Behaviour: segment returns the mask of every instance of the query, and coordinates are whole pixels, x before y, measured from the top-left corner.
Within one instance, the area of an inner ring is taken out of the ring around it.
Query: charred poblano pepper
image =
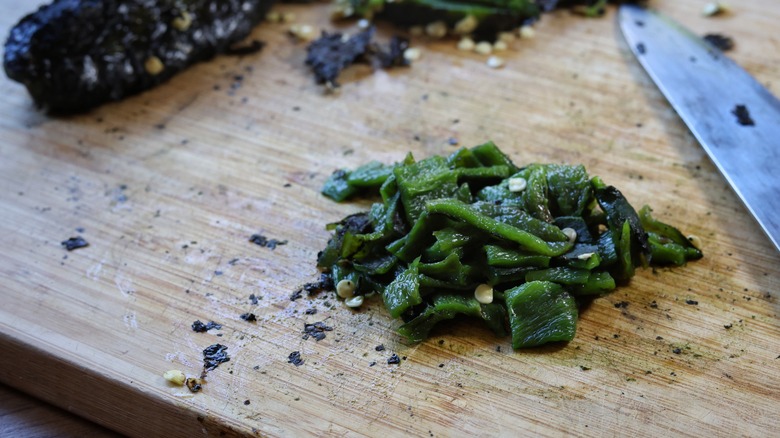
[[[227,51],[250,33],[251,29],[263,19],[274,0],[56,0],[24,18],[12,29],[5,44],[4,67],[8,77],[25,85],[37,105],[52,112],[65,113],[85,111],[103,103],[141,92],[162,83],[189,66]]]
[[[368,212],[352,215],[329,227],[335,233],[317,261],[321,269],[330,271],[336,282],[349,283],[351,294],[362,295],[378,292],[391,316],[406,321],[398,332],[413,342],[422,340],[437,323],[463,315],[481,319],[500,336],[507,327],[511,330],[514,348],[531,347],[548,342],[572,340],[577,318],[577,298],[605,294],[632,276],[636,267],[648,264],[681,264],[703,256],[678,230],[653,218],[647,206],[637,213],[620,192],[597,178],[590,178],[582,166],[533,164],[519,169],[491,142],[469,149],[462,149],[445,158],[436,156],[417,161],[410,155],[394,166],[371,162],[352,171],[335,171],[322,192],[338,202],[359,194],[380,193],[381,199]]]

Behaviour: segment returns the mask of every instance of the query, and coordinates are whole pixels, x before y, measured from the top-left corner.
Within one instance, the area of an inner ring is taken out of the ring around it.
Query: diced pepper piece
[[[454,170],[458,177],[458,181],[487,180],[494,180],[498,182],[503,179],[508,177],[510,174],[510,168],[506,165],[494,165],[496,166],[472,168],[459,168]]]
[[[510,204],[506,205],[502,204],[498,205],[494,203],[476,202],[471,206],[481,213],[499,221],[513,226],[529,232],[547,241],[565,241],[569,239],[561,230],[558,226],[540,220],[533,217],[518,206]]]
[[[567,290],[576,296],[600,295],[606,293],[615,289],[616,285],[614,278],[607,271],[600,271],[596,272],[591,272],[587,282],[580,285],[572,285],[567,287]]]
[[[566,292],[564,288],[556,283],[541,281],[533,281],[521,285],[504,292],[505,296],[512,334],[513,348],[517,349],[538,346],[549,342],[564,341],[571,341],[575,335],[578,312],[574,298]]]
[[[492,141],[490,141],[480,145],[471,148],[473,155],[481,162],[483,166],[490,166],[505,165],[510,169],[510,173],[514,173],[518,171],[518,169],[507,155],[502,152]]]
[[[693,245],[679,230],[672,226],[653,218],[650,207],[645,204],[638,213],[640,220],[645,230],[649,232],[650,237],[651,255],[651,260],[656,263],[665,264],[674,264],[679,266],[684,265],[686,261],[699,259],[703,256],[700,250]]]
[[[531,215],[536,218],[545,222],[552,223],[554,218],[550,210],[549,203],[548,186],[546,172],[544,166],[536,165],[529,168],[528,176],[526,177],[527,185],[526,189],[522,192],[525,206]]]
[[[550,203],[550,208],[556,217],[563,216],[581,216],[583,212],[592,200],[592,188],[586,171],[584,166],[556,165],[552,164],[546,166],[546,173]]]
[[[436,241],[424,251],[426,259],[431,260],[441,260],[445,258],[454,251],[466,245],[474,238],[466,233],[469,231],[461,231],[451,227],[447,227],[433,232]]]
[[[565,267],[554,267],[548,269],[529,271],[524,278],[529,282],[536,281],[544,281],[553,282],[564,285],[584,284],[589,280],[590,272],[586,269],[577,269]]]
[[[324,185],[322,191],[322,193],[337,202],[341,202],[358,193],[358,189],[348,183],[350,172],[341,169],[332,173]]]
[[[406,166],[397,166],[394,170],[394,174],[408,223],[414,224],[425,210],[425,204],[428,200],[452,198],[458,189],[457,180],[457,175],[448,169],[445,158],[434,156]]]
[[[625,222],[629,223],[630,237],[632,242],[631,247],[636,247],[636,251],[631,257],[636,260],[640,254],[649,255],[649,246],[647,242],[647,236],[640,219],[637,213],[619,190],[612,186],[605,186],[595,188],[595,196],[599,204],[606,215],[609,228],[615,230],[621,230]]]
[[[450,155],[447,159],[447,163],[450,168],[474,168],[483,166],[481,162],[475,157],[471,149],[461,148]]]
[[[451,199],[436,199],[428,202],[425,207],[429,213],[436,213],[446,215],[452,218],[460,220],[495,236],[518,244],[527,250],[540,255],[553,256],[562,255],[574,245],[569,242],[548,242],[526,231],[498,221],[480,213],[474,208],[460,201]]]
[[[430,331],[438,322],[454,318],[459,314],[482,319],[498,336],[505,336],[506,312],[502,306],[494,303],[488,304],[480,304],[475,298],[468,298],[458,295],[439,295],[433,298],[433,303],[416,317],[399,328],[398,332],[412,342],[418,342],[424,340]]]
[[[654,264],[662,265],[673,264],[678,266],[682,266],[686,264],[688,260],[694,260],[702,257],[701,252],[692,246],[688,247],[680,245],[653,232],[649,233],[649,241],[651,248],[651,259]]]
[[[486,256],[487,264],[491,266],[502,268],[533,267],[543,268],[549,266],[550,261],[550,257],[533,254],[529,254],[523,251],[505,248],[497,245],[484,245]]]
[[[351,171],[347,177],[347,182],[350,186],[368,188],[379,188],[393,173],[394,165],[386,165],[376,161],[372,161]]]
[[[385,306],[390,314],[393,318],[398,318],[407,310],[413,306],[420,304],[422,300],[419,289],[420,286],[418,274],[418,269],[419,259],[416,259],[387,286],[382,294]]]

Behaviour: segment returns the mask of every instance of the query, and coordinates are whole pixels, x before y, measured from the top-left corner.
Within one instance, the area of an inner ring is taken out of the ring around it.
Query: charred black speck
[[[707,34],[703,36],[703,39],[718,49],[724,52],[733,49],[734,45],[734,42],[732,38],[721,34]]]
[[[326,336],[325,331],[332,331],[334,327],[327,326],[323,321],[319,321],[312,324],[304,324],[304,332],[303,339],[307,339],[311,337],[318,341],[325,339]]]
[[[743,126],[754,126],[755,124],[754,120],[750,117],[749,111],[746,105],[737,104],[732,112],[736,117],[739,124]]]
[[[72,251],[76,249],[83,248],[89,246],[89,244],[86,240],[79,236],[75,237],[72,237],[66,240],[61,242],[61,245],[68,251]]]
[[[265,236],[261,234],[253,234],[249,239],[250,242],[262,247],[264,247],[273,250],[278,246],[285,245],[289,242],[286,240],[269,239]]]
[[[304,364],[304,360],[302,359],[299,351],[294,351],[288,355],[288,363],[290,363],[296,366],[296,367],[300,366]]]
[[[319,281],[304,284],[301,288],[295,291],[291,294],[290,299],[292,301],[302,298],[302,293],[305,291],[310,297],[322,291],[333,290],[335,287],[332,276],[328,273],[321,273]]]
[[[387,359],[388,366],[389,365],[399,364],[402,362],[401,361],[400,357],[396,354],[394,353],[391,357]]]
[[[203,350],[204,366],[204,371],[210,371],[217,368],[221,363],[228,362],[230,359],[227,353],[227,347],[221,344],[214,344]]]
[[[191,327],[194,332],[201,333],[206,332],[211,329],[216,329],[218,330],[222,328],[222,325],[217,323],[213,321],[206,323],[201,322],[200,320],[197,320],[192,323]]]
[[[240,317],[241,319],[247,322],[256,322],[257,320],[257,318],[255,314],[253,313],[243,313],[245,314],[241,314]]]

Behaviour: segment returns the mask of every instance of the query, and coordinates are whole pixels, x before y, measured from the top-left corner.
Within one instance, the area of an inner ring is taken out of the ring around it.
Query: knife
[[[780,251],[780,101],[748,73],[709,43],[658,12],[635,5],[620,5],[618,17],[621,30],[632,51],[646,71],[724,176],[777,248]]]

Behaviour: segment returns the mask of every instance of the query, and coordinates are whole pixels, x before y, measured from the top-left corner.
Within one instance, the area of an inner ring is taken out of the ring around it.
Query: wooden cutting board
[[[290,40],[284,24],[262,24],[252,36],[268,43],[262,53],[241,58],[222,57],[192,69],[159,88],[78,117],[52,118],[35,111],[21,85],[0,79],[0,276],[2,284],[0,381],[125,434],[135,436],[297,436],[626,435],[771,436],[780,428],[780,257],[629,52],[611,11],[601,19],[586,19],[561,11],[545,16],[536,27],[536,38],[512,43],[503,69],[488,69],[485,56],[456,51],[454,41],[412,40],[424,55],[413,67],[385,72],[357,66],[343,76],[341,92],[325,94],[304,66],[305,45]],[[314,259],[329,237],[323,225],[366,207],[368,202],[336,204],[320,195],[319,188],[334,168],[359,166],[369,160],[398,161],[410,150],[419,158],[493,140],[519,162],[583,163],[591,173],[620,188],[635,205],[652,204],[657,216],[701,238],[705,258],[684,268],[642,269],[630,283],[583,309],[576,339],[566,345],[517,352],[483,328],[461,322],[420,344],[407,345],[393,332],[397,325],[374,299],[357,312],[343,307],[330,292],[291,301],[290,294],[318,276]],[[730,55],[777,94],[780,81],[779,7],[774,0],[734,1],[731,15],[702,18],[703,1],[658,1],[654,5],[699,33],[719,32],[733,37],[737,45]],[[164,381],[161,373],[174,368],[196,376],[202,368],[201,350],[215,342],[227,346],[230,360],[212,372],[198,395]],[[334,31],[326,5],[281,5],[276,10],[296,13],[296,22]],[[3,35],[31,6],[2,0],[0,30]],[[303,324],[321,321],[334,328],[324,340],[302,339]],[[247,242],[253,233],[288,242],[271,250]],[[68,253],[59,244],[73,235],[82,235],[91,246]],[[189,328],[194,320],[221,322],[223,329],[197,334]],[[298,350],[305,363],[297,367],[287,361]],[[392,352],[404,358],[398,366],[386,364]],[[259,320],[249,324],[239,316],[252,311]],[[382,27],[383,38],[395,30]]]

